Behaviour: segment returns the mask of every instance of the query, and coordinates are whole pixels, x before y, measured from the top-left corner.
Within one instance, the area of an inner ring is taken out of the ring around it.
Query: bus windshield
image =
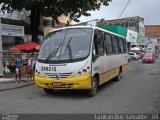
[[[84,58],[88,56],[90,52],[90,46],[92,35],[92,31],[94,31],[90,28],[71,28],[67,29],[64,29],[52,32],[46,35],[44,38],[45,41],[41,47],[40,51],[39,52],[38,59],[44,61],[64,61],[71,61],[78,60]]]

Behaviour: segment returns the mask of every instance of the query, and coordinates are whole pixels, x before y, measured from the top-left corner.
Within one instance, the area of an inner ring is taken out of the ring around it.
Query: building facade
[[[137,32],[137,43],[143,43],[145,40],[145,31],[144,22],[144,18],[137,16],[135,17],[128,17],[120,19],[109,20],[101,22],[98,23],[97,26],[108,25],[118,25],[126,28],[127,29],[131,30],[135,32]]]
[[[145,30],[146,42],[149,43],[155,42],[158,47],[160,47],[160,25],[146,25],[145,28]]]
[[[160,34],[160,25],[145,25],[145,34],[146,38],[153,38],[158,39],[159,42]]]
[[[55,30],[55,29],[68,26],[68,25],[72,23],[68,21],[70,21],[69,17],[65,16],[61,15],[63,16],[61,16],[58,18],[58,22],[56,22],[56,21],[51,18],[53,17],[43,17],[43,30],[44,34],[46,34],[50,31]]]

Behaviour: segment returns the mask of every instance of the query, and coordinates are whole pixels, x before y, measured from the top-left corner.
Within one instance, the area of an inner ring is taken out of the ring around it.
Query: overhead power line
[[[125,10],[129,4],[131,0],[128,0],[128,1],[121,13],[119,17],[120,19],[123,14]]]

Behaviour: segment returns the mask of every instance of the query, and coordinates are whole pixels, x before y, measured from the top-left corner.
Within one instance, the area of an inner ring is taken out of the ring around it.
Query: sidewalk
[[[3,91],[9,90],[16,89],[24,87],[31,85],[35,84],[34,83],[34,81],[28,81],[26,77],[27,76],[23,76],[23,77],[20,83],[16,84],[14,76],[14,73],[13,75],[11,74],[7,75],[4,75],[4,78],[0,78],[0,92]]]

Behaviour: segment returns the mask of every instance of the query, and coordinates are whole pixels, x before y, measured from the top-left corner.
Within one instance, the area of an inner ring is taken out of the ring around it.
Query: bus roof
[[[60,30],[71,28],[88,28],[95,29],[109,33],[120,37],[125,38],[124,36],[120,35],[110,31],[103,29],[99,27],[87,26],[68,26],[70,27],[65,27],[54,30],[50,31],[49,33]]]

